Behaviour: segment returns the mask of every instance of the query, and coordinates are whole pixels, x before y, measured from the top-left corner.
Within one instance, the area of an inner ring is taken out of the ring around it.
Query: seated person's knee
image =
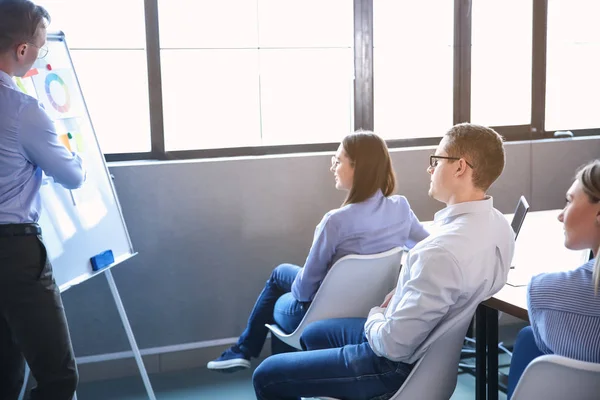
[[[328,324],[328,320],[319,320],[311,323],[304,329],[300,339],[300,343],[303,350],[314,348],[316,343],[320,342],[324,336],[324,331]]]

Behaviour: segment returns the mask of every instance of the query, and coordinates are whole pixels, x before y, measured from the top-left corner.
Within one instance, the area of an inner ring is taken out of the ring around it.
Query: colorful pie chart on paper
[[[46,76],[45,83],[45,91],[50,103],[54,109],[61,113],[67,113],[71,108],[69,88],[68,87],[60,76],[55,73],[51,73]]]
[[[36,68],[32,68],[22,77],[23,79],[31,77],[37,75],[39,73],[37,69]]]

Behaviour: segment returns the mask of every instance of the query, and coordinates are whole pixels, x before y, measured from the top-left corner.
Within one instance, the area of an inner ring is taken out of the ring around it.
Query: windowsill
[[[119,167],[144,166],[162,164],[168,165],[173,164],[204,163],[218,163],[231,161],[252,160],[279,159],[288,158],[311,157],[316,157],[325,155],[329,156],[335,152],[335,150],[330,151],[301,152],[285,154],[253,155],[207,158],[196,158],[172,160],[152,160],[114,161],[106,163],[110,167]],[[587,136],[583,137],[561,138],[552,138],[505,142],[506,148],[528,144],[532,144],[530,145],[580,141],[600,141],[600,136]],[[436,148],[436,145],[429,145],[425,146],[418,146],[391,148],[389,150],[391,154],[416,151],[425,150],[432,150]]]

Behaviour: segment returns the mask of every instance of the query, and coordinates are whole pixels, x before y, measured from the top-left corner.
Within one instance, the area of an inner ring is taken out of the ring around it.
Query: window
[[[149,102],[145,45],[144,4],[143,0],[106,0],[101,2],[89,0],[38,0],[37,3],[47,9],[53,19],[48,31],[59,30],[64,32],[70,50],[74,65],[100,145],[104,153],[149,152],[150,148]],[[111,21],[108,30],[106,21]]]
[[[159,14],[165,141],[166,151],[338,141],[353,128],[353,2],[346,0],[329,0],[325,2],[314,0],[254,0],[158,0]]]
[[[330,150],[357,124],[373,129],[393,146],[430,144],[456,122],[468,121],[498,128],[508,141],[548,137],[548,130],[577,130],[576,135],[600,134],[600,116],[595,109],[600,78],[600,31],[594,17],[600,14],[600,2],[593,0],[251,0],[39,0],[54,18],[50,30],[64,30],[100,144],[110,160],[148,158],[165,159]],[[373,45],[372,52],[354,48],[355,43]]]
[[[453,69],[454,5],[452,1],[444,0],[410,1],[388,0],[373,0],[374,74],[374,130],[386,139],[416,138],[423,137],[439,137],[453,125]]]
[[[472,4],[471,103],[471,122],[489,126],[529,125],[531,121],[532,53],[533,6],[532,0],[474,0]]]
[[[549,131],[600,128],[600,114],[598,110],[598,94],[600,90],[600,26],[597,21],[600,14],[600,2],[593,0],[549,0],[548,7],[547,67],[546,102],[546,114],[545,129]]]

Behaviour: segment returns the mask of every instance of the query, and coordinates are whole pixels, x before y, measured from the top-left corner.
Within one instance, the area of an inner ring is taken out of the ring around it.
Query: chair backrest
[[[525,370],[515,389],[512,400],[542,399],[547,400],[587,400],[600,399],[600,364],[585,362],[555,355],[544,355],[533,360]]]
[[[342,258],[333,265],[320,286],[306,314],[297,329],[289,335],[284,334],[275,326],[266,325],[269,329],[283,341],[293,347],[300,349],[300,337],[305,327],[312,322],[332,318],[367,317],[371,308],[380,305],[386,295],[396,286],[400,271],[403,248],[398,247],[382,253],[371,255],[349,255]]]
[[[464,342],[464,338],[473,315],[469,315],[459,320],[456,324],[432,343],[423,356],[416,364],[405,382],[399,390],[390,400],[410,400],[421,399],[444,400],[450,399],[456,387],[461,351]]]
[[[398,247],[383,253],[372,255],[349,255],[340,259],[333,265],[320,286],[302,322],[306,324],[319,320],[334,318],[357,317],[367,317],[370,310],[374,307],[380,305],[384,298],[397,284],[401,266],[402,248]]]

